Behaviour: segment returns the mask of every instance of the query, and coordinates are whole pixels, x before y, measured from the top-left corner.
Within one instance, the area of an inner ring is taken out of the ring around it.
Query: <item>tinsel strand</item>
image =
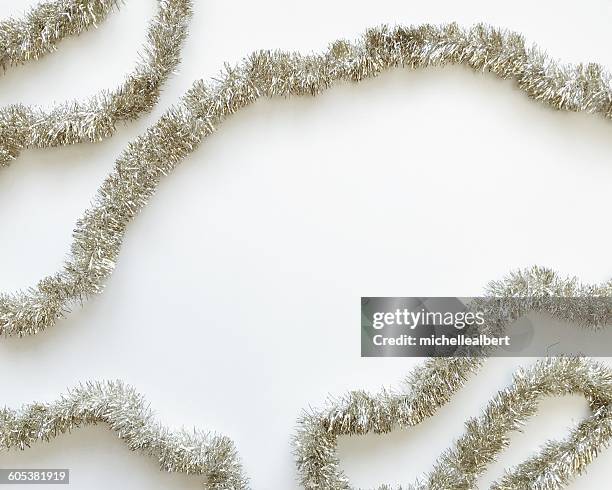
[[[29,10],[23,18],[18,19],[14,18],[0,21],[0,62],[3,69],[38,59],[56,50],[59,42],[65,37],[77,35],[96,25],[101,21],[115,8],[120,6],[120,0],[57,0],[43,2]]]
[[[497,490],[545,490],[562,488],[585,469],[612,438],[612,369],[595,362],[581,358],[551,358],[537,363],[529,369],[517,371],[511,386],[499,392],[480,415],[466,422],[465,434],[439,457],[430,473],[414,484],[396,488],[410,490],[471,490],[476,488],[477,478],[509,443],[508,433],[520,429],[527,419],[536,413],[539,400],[544,397],[577,394],[585,396],[593,411],[592,415],[581,422],[562,440],[549,443],[535,455],[508,472],[490,488]],[[158,423],[140,395],[120,382],[99,382],[82,385],[52,403],[36,403],[14,410],[7,408],[0,410],[0,450],[23,449],[85,425],[106,422],[132,450],[142,452],[156,459],[164,471],[204,475],[204,488],[212,490],[239,490],[251,488],[232,441],[222,436],[184,430],[173,432]],[[428,404],[435,407],[441,394],[455,392],[448,369],[457,359],[429,360],[428,365],[416,371],[417,376],[436,374],[427,384],[414,384],[400,403],[393,402],[391,395],[383,393],[374,398],[358,392],[352,393],[328,412],[309,412],[301,418],[295,445],[300,480],[306,489],[349,490],[353,488],[340,468],[335,450],[338,437],[372,432],[385,433],[398,428],[417,425],[430,414],[418,410],[419,398],[429,398]],[[395,487],[384,484],[378,490],[390,490]]]
[[[512,78],[529,96],[557,109],[594,112],[609,118],[612,98],[609,76],[599,65],[562,65],[552,60],[536,48],[528,48],[520,35],[483,25],[465,29],[452,25],[370,29],[358,42],[335,41],[324,54],[303,56],[295,53],[257,51],[235,67],[230,67],[217,79],[209,83],[197,81],[178,104],[168,110],[157,123],[129,145],[117,161],[113,172],[106,178],[90,207],[76,224],[69,258],[59,272],[43,279],[35,286],[25,291],[0,296],[0,334],[11,335],[34,334],[54,324],[73,304],[101,291],[105,280],[114,268],[127,225],[153,194],[162,177],[170,172],[231,114],[263,97],[306,95],[314,96],[340,81],[361,81],[394,67],[422,68],[452,63],[466,65],[477,71],[489,71],[502,78]]]
[[[537,402],[543,397],[582,393],[593,407],[593,414],[572,430],[565,440],[547,443],[544,449],[504,475],[492,488],[500,490],[545,490],[560,489],[585,470],[602,448],[609,445],[612,435],[612,416],[610,403],[612,394],[612,369],[587,359],[575,358],[552,358],[536,363],[530,370],[521,370],[515,375],[513,385],[498,393],[479,416],[466,422],[464,435],[437,459],[433,469],[425,477],[413,484],[402,487],[381,484],[379,490],[403,489],[412,490],[471,490],[477,488],[477,479],[502,450],[509,445],[508,433],[520,429],[526,420],[537,412]],[[373,433],[382,434],[419,424],[447,402],[465,381],[479,366],[481,361],[473,358],[429,359],[408,378],[405,392],[392,393],[386,390],[374,395],[356,391],[330,402],[327,408],[303,413],[294,442],[297,466],[301,482],[305,489],[349,490],[354,488],[342,470],[336,453],[337,439],[342,436],[352,436]]]
[[[96,142],[109,137],[115,132],[117,123],[135,119],[142,113],[153,108],[159,97],[161,87],[180,61],[180,50],[187,33],[187,25],[191,16],[192,0],[158,0],[159,9],[148,30],[146,43],[142,51],[142,58],[134,69],[116,89],[102,91],[87,100],[63,103],[48,110],[16,103],[0,110],[0,166],[7,165],[18,156],[22,149],[34,147],[41,148],[68,145],[86,141]],[[112,8],[121,4],[116,0],[64,0],[58,2],[44,3],[33,9],[23,19],[0,22],[0,64],[4,67],[23,63],[28,60],[37,59],[54,50],[61,39],[82,33],[104,18]]]
[[[583,358],[554,359],[539,363],[527,374],[520,372],[516,375],[514,386],[503,391],[492,401],[481,417],[467,422],[465,435],[438,459],[433,470],[421,481],[403,488],[439,490],[469,490],[477,488],[476,479],[501,450],[508,445],[507,432],[518,429],[523,421],[535,412],[537,400],[543,396],[582,393],[587,397],[594,411],[594,415],[582,424],[564,441],[548,444],[544,450],[507,474],[493,488],[509,490],[524,489],[548,490],[561,488],[577,474],[581,474],[601,449],[609,444],[612,431],[610,396],[612,385],[612,370]],[[485,359],[477,357],[430,358],[406,378],[403,389],[392,391],[386,389],[374,394],[361,391],[354,391],[330,400],[324,408],[305,412],[300,419],[298,431],[294,439],[296,460],[301,482],[306,489],[348,490],[353,488],[340,466],[336,451],[338,437],[372,433],[383,434],[397,429],[415,426],[436,413],[482,366]],[[569,320],[590,328],[598,328],[612,324],[612,315],[608,309],[602,316],[601,303],[589,300],[600,295],[608,300],[612,295],[610,282],[600,286],[582,285],[574,278],[563,279],[549,269],[535,268],[513,273],[502,280],[490,283],[485,293],[490,296],[528,298],[528,302],[518,302],[521,311],[514,317],[534,311],[546,312],[561,320]],[[583,302],[568,301],[579,308],[556,309],[557,301],[547,302],[545,298],[588,299]],[[391,486],[382,484],[378,490],[391,490]]]
[[[20,410],[0,409],[0,450],[24,449],[39,441],[46,441],[79,427],[105,422],[127,445],[131,450],[141,452],[157,460],[162,471],[202,475],[205,479],[205,486],[211,490],[237,490],[248,488],[248,480],[244,475],[233,442],[224,436],[196,431],[172,431],[155,421],[155,417],[143,398],[132,388],[118,381],[83,384],[52,403],[36,403],[24,406]]]
[[[70,256],[63,269],[27,291],[2,296],[0,300],[0,332],[6,335],[32,334],[51,326],[75,302],[101,291],[103,282],[113,270],[126,226],[152,195],[162,177],[168,173],[229,115],[263,97],[318,94],[338,81],[361,81],[394,67],[418,68],[460,63],[479,71],[489,71],[502,78],[511,78],[531,97],[558,109],[593,112],[609,118],[612,99],[608,73],[598,65],[560,65],[535,48],[528,48],[520,35],[481,25],[466,30],[454,25],[371,29],[357,42],[337,41],[322,55],[301,56],[297,54],[264,51],[255,53],[212,83],[196,82],[190,91],[142,136],[129,145],[98,192],[95,202],[77,224]],[[549,444],[544,450],[503,477],[496,488],[522,488],[527,481],[530,488],[558,488],[584,469],[610,437],[609,409],[611,374],[606,368],[582,359],[557,359],[538,364],[530,371],[518,375],[513,386],[497,395],[482,416],[467,423],[466,434],[445,454],[424,481],[415,488],[473,488],[476,477],[506,444],[505,434],[534,412],[537,397],[579,392],[585,394],[593,406],[594,415],[576,428],[565,441]],[[472,358],[431,359],[411,376],[408,393],[371,395],[354,391],[327,409],[304,416],[295,442],[301,482],[309,489],[342,489],[351,487],[338,466],[335,450],[337,436],[370,432],[385,433],[396,427],[413,425],[436,412],[480,365],[482,360]],[[582,286],[574,279],[565,280],[544,269],[533,269],[493,285],[491,289],[521,287],[532,293],[548,291],[553,286],[568,296],[584,293],[610,295],[610,283],[600,286]],[[568,313],[586,324],[592,324],[592,316],[582,317],[583,311]]]

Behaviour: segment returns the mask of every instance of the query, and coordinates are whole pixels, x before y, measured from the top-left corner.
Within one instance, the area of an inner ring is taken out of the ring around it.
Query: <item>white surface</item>
[[[417,72],[397,71],[360,85],[337,87],[317,99],[263,101],[235,116],[161,184],[158,194],[128,230],[118,266],[104,293],[45,333],[29,339],[0,341],[0,404],[15,406],[35,400],[50,400],[70,386],[89,379],[122,378],[144,393],[164,424],[214,429],[233,438],[256,489],[297,489],[290,441],[300,409],[321,405],[328,394],[397,384],[419,360],[359,358],[359,296],[364,295],[477,295],[488,281],[516,268],[540,263],[594,282],[611,277],[609,210],[612,175],[612,125],[592,116],[557,113],[532,102],[509,83],[458,68]],[[612,66],[609,37],[612,8],[606,1],[568,2],[407,1],[282,1],[231,2],[198,0],[179,75],[170,81],[155,112],[119,130],[114,138],[101,144],[24,153],[12,167],[0,171],[0,291],[25,287],[58,268],[69,247],[71,229],[122,148],[173,103],[195,78],[215,76],[221,66],[259,48],[318,50],[337,37],[353,37],[375,24],[456,21],[467,24],[483,20],[517,30],[566,61],[597,61]],[[88,95],[117,84],[134,63],[156,4],[151,0],[131,0],[96,31],[63,42],[58,53],[2,75],[0,102],[48,103]],[[429,469],[436,456],[462,433],[464,419],[476,415],[493,393],[507,385],[515,368],[534,360],[493,360],[434,418],[413,430],[341,441],[342,464],[356,486],[369,487],[381,482],[408,482]],[[85,429],[22,453],[0,455],[1,467],[71,467],[72,488],[199,489],[200,479],[158,473],[155,462],[130,452],[103,427]],[[588,411],[580,397],[549,400],[481,481],[483,488],[551,437],[559,438]],[[607,450],[571,488],[575,490],[607,486],[612,453]],[[1,1],[0,17],[17,14],[37,0]]]

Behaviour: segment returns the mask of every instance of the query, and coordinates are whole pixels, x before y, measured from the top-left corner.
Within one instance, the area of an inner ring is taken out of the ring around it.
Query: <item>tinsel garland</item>
[[[498,394],[481,416],[467,422],[465,435],[437,460],[433,470],[421,480],[405,489],[466,490],[477,488],[476,479],[509,443],[507,432],[519,429],[525,419],[535,413],[539,397],[581,392],[588,398],[594,413],[562,442],[549,442],[541,453],[531,458],[506,475],[491,488],[500,489],[557,489],[568,483],[572,477],[583,472],[601,448],[609,444],[612,433],[609,400],[612,387],[612,370],[588,360],[579,358],[560,358],[538,363],[528,372],[518,371],[514,385]],[[416,425],[434,414],[481,368],[485,359],[480,357],[431,358],[410,374],[403,384],[406,388],[395,391],[384,390],[376,395],[357,390],[329,401],[326,408],[305,412],[299,421],[299,429],[294,441],[297,464],[301,482],[308,489],[351,489],[348,478],[341,470],[336,452],[337,439],[342,436],[376,433],[381,434]],[[610,301],[612,297],[612,281],[599,285],[583,285],[575,278],[562,278],[550,269],[535,267],[527,270],[515,272],[501,280],[491,282],[484,292],[487,296],[505,298],[522,298],[507,315],[506,323],[531,311],[546,312],[557,318],[595,329],[612,324]],[[378,490],[390,490],[391,486],[381,485]]]
[[[580,358],[550,358],[515,374],[513,384],[496,395],[480,416],[467,421],[464,435],[439,457],[433,468],[423,479],[403,489],[464,490],[477,488],[477,477],[483,473],[499,452],[509,445],[509,432],[519,430],[527,418],[535,414],[539,400],[544,397],[571,394],[584,394],[594,413],[573,429],[564,440],[547,443],[538,453],[508,472],[490,488],[501,490],[533,489],[542,490],[561,488],[582,472],[612,438],[612,370],[595,362]],[[340,469],[335,450],[338,436],[389,432],[395,429],[417,425],[429,416],[455,392],[475,366],[474,359],[432,359],[415,372],[407,392],[396,394],[384,391],[373,396],[363,392],[353,392],[333,403],[330,408],[305,414],[301,419],[296,441],[296,452],[301,481],[306,489],[352,490],[345,474]],[[390,490],[390,485],[380,485],[378,490]]]
[[[491,401],[481,416],[467,422],[465,435],[437,459],[432,471],[420,481],[402,488],[409,490],[471,490],[477,488],[476,480],[500,451],[509,445],[508,431],[519,430],[525,419],[536,412],[538,400],[544,396],[580,393],[586,395],[594,414],[581,424],[563,441],[549,442],[540,452],[509,472],[491,488],[502,490],[532,489],[539,490],[559,489],[583,472],[602,448],[609,445],[612,435],[612,407],[610,403],[612,391],[612,369],[584,358],[574,357],[561,357],[538,362],[531,370],[516,373],[513,386],[502,391]],[[382,434],[416,425],[437,412],[482,366],[485,359],[481,357],[455,357],[451,358],[431,358],[409,375],[403,384],[405,388],[394,391],[383,389],[380,393],[372,394],[362,391],[353,391],[329,401],[326,407],[316,410],[311,409],[302,415],[294,441],[296,460],[301,482],[306,489],[348,490],[353,488],[342,470],[336,452],[338,437],[373,433]],[[557,302],[546,302],[546,298],[588,298],[600,296],[612,297],[612,281],[600,286],[581,285],[575,278],[561,279],[551,270],[539,268],[513,273],[503,280],[490,283],[485,294],[529,299],[525,303],[518,302],[524,315],[528,310],[546,312],[557,318],[577,322],[587,327],[596,328],[612,324],[612,315],[609,309],[602,314],[601,303],[594,301],[577,302],[578,308],[556,308]],[[380,485],[378,490],[391,490],[391,485]],[[603,303],[609,308],[609,300]]]
[[[0,21],[0,61],[3,69],[38,59],[55,50],[58,44],[64,37],[78,35],[103,20],[112,10],[120,5],[120,0],[57,0],[43,2],[29,10],[23,19],[10,19]]]
[[[526,420],[537,412],[539,400],[544,397],[571,394],[583,394],[593,411],[592,415],[577,425],[565,439],[548,443],[542,450],[507,473],[490,488],[498,490],[534,489],[541,490],[561,488],[584,469],[612,439],[612,369],[595,362],[580,358],[550,358],[515,374],[513,384],[496,395],[480,416],[467,421],[465,434],[437,460],[432,471],[417,483],[402,488],[409,490],[467,490],[476,488],[476,479],[509,443],[508,432],[519,430]],[[193,431],[172,432],[158,423],[140,395],[120,382],[86,383],[52,403],[35,403],[16,410],[0,409],[0,450],[24,449],[39,441],[46,441],[80,426],[106,422],[133,451],[141,451],[158,460],[163,471],[205,475],[204,487],[213,490],[241,490],[250,488],[232,441],[222,436]],[[425,367],[416,371],[408,392],[396,395],[386,392],[373,397],[361,392],[354,392],[335,403],[329,410],[307,414],[302,417],[296,440],[296,450],[301,482],[306,489],[347,490],[352,488],[339,468],[335,450],[338,436],[370,433],[385,433],[397,428],[417,425],[435,411],[442,397],[450,397],[473,367],[469,359],[439,359],[428,361]],[[378,490],[391,490],[391,486],[382,484]]]
[[[54,324],[72,305],[102,290],[104,281],[114,269],[126,227],[153,194],[161,178],[167,174],[228,116],[263,97],[302,95],[316,95],[339,81],[358,81],[376,76],[386,70],[396,67],[420,68],[448,64],[464,64],[478,71],[488,71],[502,78],[511,78],[531,97],[558,109],[594,112],[610,118],[612,103],[612,91],[607,73],[598,65],[560,65],[536,48],[527,48],[521,35],[483,25],[467,29],[451,25],[370,29],[358,42],[335,41],[324,54],[303,56],[299,54],[268,51],[256,52],[208,84],[200,80],[144,134],[133,141],[117,160],[113,171],[103,182],[91,206],[77,223],[69,257],[59,272],[43,279],[30,290],[0,296],[0,334],[11,335],[34,334]]]
[[[247,487],[247,480],[244,475],[233,442],[226,437],[197,431],[172,431],[158,423],[143,397],[132,388],[117,381],[86,384],[73,389],[53,403],[37,403],[25,406],[19,410],[0,409],[0,450],[24,449],[39,441],[47,441],[81,426],[105,422],[126,443],[131,450],[143,452],[158,461],[163,471],[203,475],[206,479],[206,486],[212,490],[242,489]]]
[[[558,109],[593,112],[610,118],[612,103],[612,93],[607,72],[598,65],[560,65],[536,48],[528,48],[520,35],[480,24],[468,30],[452,25],[370,29],[358,42],[336,41],[324,54],[304,56],[290,53],[258,51],[208,85],[200,81],[146,133],[130,144],[117,161],[114,170],[101,186],[94,203],[77,224],[69,258],[61,271],[40,281],[36,288],[0,297],[0,333],[7,335],[34,334],[54,324],[74,303],[102,290],[103,282],[113,270],[127,224],[148,201],[160,181],[225,118],[262,97],[317,94],[339,81],[361,81],[394,67],[418,68],[457,63],[513,80],[531,97]],[[587,396],[595,414],[577,427],[566,441],[549,444],[543,451],[501,479],[495,488],[559,488],[577,473],[581,472],[610,437],[609,407],[612,378],[610,370],[588,360],[562,358],[537,364],[532,370],[518,374],[512,387],[498,394],[481,417],[468,422],[465,436],[441,458],[424,481],[408,488],[473,489],[476,477],[507,443],[506,433],[535,411],[536,401],[541,396],[580,392]],[[480,365],[482,360],[471,358],[431,359],[411,376],[408,393],[370,395],[360,392],[351,393],[328,408],[304,415],[296,440],[296,452],[301,481],[309,489],[350,489],[346,476],[339,470],[335,449],[337,437],[350,434],[385,433],[396,427],[412,426],[436,412]],[[528,292],[610,295],[610,282],[602,286],[581,286],[576,280],[565,280],[544,269],[532,269],[492,287],[522,287]],[[138,433],[139,417],[125,418],[125,427]],[[572,311],[570,316],[590,325],[592,318]],[[217,488],[245,488],[245,481],[223,484]],[[15,421],[27,427],[32,420],[27,415]],[[124,401],[120,400],[111,405],[121,412]],[[68,410],[64,420],[72,419]],[[19,438],[9,445],[19,445]]]
[[[180,61],[180,50],[187,33],[187,25],[191,15],[192,0],[158,0],[159,9],[149,28],[146,45],[142,48],[142,59],[119,87],[110,91],[105,90],[84,101],[71,101],[46,110],[39,107],[30,107],[20,104],[11,105],[0,110],[0,166],[7,165],[18,156],[22,149],[32,147],[42,148],[74,144],[85,141],[96,142],[109,137],[115,132],[117,123],[135,119],[142,113],[151,109],[157,103],[162,85]],[[0,64],[4,67],[23,63],[29,60],[38,58],[56,49],[57,43],[66,36],[78,35],[96,24],[121,2],[117,0],[63,0],[58,2],[43,3],[30,11],[23,19],[0,22]]]

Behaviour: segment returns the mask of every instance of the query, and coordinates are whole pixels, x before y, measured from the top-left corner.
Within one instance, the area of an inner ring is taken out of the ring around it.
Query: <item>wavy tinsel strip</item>
[[[101,291],[105,279],[112,273],[127,225],[153,194],[162,177],[169,173],[211,133],[227,117],[263,97],[302,95],[316,95],[339,81],[358,81],[376,76],[386,70],[396,67],[420,68],[454,63],[466,65],[477,71],[489,71],[502,78],[511,78],[531,97],[558,109],[594,112],[610,118],[612,103],[612,91],[607,73],[598,65],[559,65],[536,48],[528,48],[520,35],[483,25],[467,29],[452,25],[370,29],[358,42],[335,41],[324,54],[303,56],[298,54],[264,51],[256,52],[209,84],[198,80],[177,105],[168,110],[157,123],[129,145],[116,162],[115,168],[102,184],[92,205],[77,223],[69,257],[61,271],[42,280],[30,290],[0,296],[0,334],[11,335],[34,334],[54,324],[73,304]]]
[[[228,437],[196,431],[172,431],[158,423],[142,396],[120,382],[87,383],[70,391],[52,403],[37,403],[25,406],[19,410],[0,409],[0,450],[24,449],[39,441],[46,441],[82,426],[106,422],[128,446],[131,450],[143,452],[158,461],[163,471],[201,475],[205,477],[205,485],[212,490],[245,489],[248,481],[244,476],[233,442]]]
[[[102,185],[93,204],[77,224],[70,256],[63,269],[30,290],[0,297],[0,332],[6,335],[34,334],[54,324],[74,303],[102,290],[103,284],[114,268],[126,226],[151,197],[162,177],[167,174],[228,116],[263,97],[317,94],[339,81],[361,81],[394,67],[418,68],[456,63],[512,80],[531,97],[558,109],[593,112],[610,118],[612,103],[609,75],[598,64],[562,66],[535,48],[528,48],[520,35],[481,25],[466,30],[454,25],[370,29],[359,42],[337,41],[324,54],[307,56],[267,51],[255,53],[211,84],[200,81],[144,135],[133,141],[116,162],[115,169]],[[535,410],[535,400],[544,395],[583,392],[594,408],[594,415],[574,430],[566,441],[550,444],[540,453],[498,481],[497,488],[523,488],[528,480],[530,488],[558,488],[586,466],[610,437],[609,407],[611,374],[607,369],[583,359],[558,359],[539,364],[531,371],[518,375],[513,386],[496,397],[482,416],[468,423],[466,435],[442,458],[418,488],[472,489],[476,477],[507,442],[505,434]],[[431,359],[412,375],[409,392],[398,395],[386,392],[373,396],[359,392],[351,393],[326,410],[304,416],[296,442],[298,467],[303,485],[310,489],[350,489],[347,479],[339,469],[335,451],[336,438],[341,435],[389,431],[396,427],[413,425],[436,412],[482,363],[476,358]],[[583,286],[573,279],[565,280],[544,269],[534,269],[491,286],[529,294],[558,294],[567,296],[593,294],[610,295],[610,283],[600,286]],[[582,317],[582,311],[570,312],[570,317],[594,326],[592,316]]]
[[[159,9],[149,28],[146,44],[142,51],[142,59],[119,87],[111,91],[102,91],[85,101],[72,101],[57,106],[48,111],[35,107],[14,104],[0,110],[0,166],[7,165],[18,156],[22,149],[32,147],[42,148],[74,144],[85,141],[96,142],[109,137],[114,133],[118,122],[136,119],[143,112],[150,110],[158,100],[161,87],[180,61],[180,50],[187,33],[187,25],[191,15],[191,0],[158,0]],[[30,11],[23,20],[11,20],[0,22],[0,66],[21,64],[31,59],[36,59],[56,49],[57,44],[63,37],[80,34],[104,18],[113,8],[121,3],[117,0],[64,0],[58,2],[44,3]]]
[[[496,455],[509,444],[508,432],[519,429],[525,420],[536,412],[538,400],[544,396],[580,393],[585,395],[594,411],[593,415],[577,427],[563,442],[548,442],[543,450],[507,474],[491,488],[501,490],[533,489],[544,490],[563,488],[574,476],[582,473],[602,448],[608,445],[612,436],[612,370],[585,358],[555,358],[538,363],[529,371],[518,371],[513,386],[498,393],[481,416],[467,422],[465,435],[437,460],[433,470],[421,481],[403,488],[438,490],[471,490],[477,488],[476,481]],[[382,434],[416,425],[434,414],[481,368],[485,359],[481,357],[431,358],[409,375],[404,384],[406,388],[395,391],[383,390],[378,395],[356,390],[329,402],[326,408],[304,413],[299,422],[299,429],[294,441],[298,469],[302,483],[306,489],[351,490],[348,478],[340,468],[336,450],[338,437],[374,433]],[[549,269],[535,267],[529,270],[514,272],[502,280],[490,283],[485,294],[505,298],[528,298],[516,303],[520,308],[509,315],[507,321],[532,311],[546,312],[561,320],[571,321],[595,329],[612,324],[612,314],[609,308],[612,291],[612,281],[600,286],[582,285],[574,278],[563,279]],[[586,299],[582,301],[561,302],[564,308],[558,308],[559,302],[545,300],[550,298]],[[391,486],[382,484],[378,490],[391,490]],[[605,303],[590,299],[606,297]]]
[[[530,370],[521,370],[515,375],[513,385],[498,393],[479,417],[467,421],[465,434],[439,457],[430,473],[413,485],[402,487],[408,490],[471,490],[477,488],[477,479],[501,451],[509,445],[508,432],[520,430],[526,419],[536,413],[538,401],[543,397],[571,394],[584,394],[593,410],[592,415],[574,428],[564,440],[547,443],[541,451],[507,473],[491,487],[497,490],[548,490],[561,488],[584,471],[587,466],[612,439],[612,370],[608,367],[583,358],[552,358],[536,363]],[[388,433],[393,430],[417,425],[448,401],[480,364],[480,360],[472,358],[429,359],[409,378],[408,389],[401,393],[382,392],[374,396],[364,392],[352,392],[337,400],[332,400],[328,409],[306,413],[301,417],[295,443],[297,463],[301,481],[306,489],[349,490],[353,488],[339,466],[336,450],[338,436]],[[390,490],[393,486],[381,485],[378,490]]]
[[[481,415],[467,422],[465,434],[437,460],[432,471],[421,481],[403,488],[437,490],[467,490],[476,488],[476,479],[509,443],[508,432],[519,430],[526,420],[536,413],[541,397],[571,394],[583,394],[593,410],[592,415],[576,426],[564,440],[549,443],[537,454],[504,475],[492,488],[498,490],[534,489],[540,490],[561,488],[584,469],[612,439],[612,370],[595,362],[579,358],[558,358],[538,362],[531,368],[517,373],[511,386],[497,394]],[[204,475],[204,487],[213,490],[242,490],[250,488],[232,441],[222,436],[186,431],[172,432],[157,423],[141,396],[119,382],[88,383],[74,390],[53,403],[28,405],[17,411],[9,409],[0,410],[0,449],[24,449],[39,441],[46,441],[80,426],[106,422],[131,449],[141,451],[156,459],[164,471]],[[356,391],[325,412],[307,414],[301,419],[296,446],[301,483],[309,490],[348,490],[352,488],[339,468],[335,450],[338,436],[370,433],[384,433],[396,428],[414,426],[423,420],[442,394],[456,391],[449,368],[456,360],[431,360],[426,367],[417,371],[421,382],[424,374],[434,376],[425,383],[416,383],[410,392],[396,398],[386,392],[374,398]],[[430,408],[425,413],[418,408],[424,399]],[[392,486],[382,485],[379,490],[390,490]],[[459,371],[463,378],[470,369]]]
[[[0,62],[4,68],[25,63],[29,61],[38,59],[56,50],[58,44],[64,37],[78,35],[103,20],[114,8],[118,8],[121,0],[55,0],[41,3],[28,11],[23,19],[11,19],[0,21]]]

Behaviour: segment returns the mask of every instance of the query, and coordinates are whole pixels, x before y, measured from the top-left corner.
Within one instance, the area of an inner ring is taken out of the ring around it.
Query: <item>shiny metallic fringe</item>
[[[57,0],[43,2],[26,13],[25,19],[12,19],[0,21],[0,61],[3,69],[29,61],[38,59],[55,50],[58,44],[64,37],[77,35],[94,26],[108,15],[113,8],[117,8],[120,4],[119,0]]]
[[[15,104],[0,110],[0,166],[7,165],[18,156],[22,149],[32,147],[42,148],[74,144],[85,141],[96,142],[109,137],[114,133],[118,122],[136,119],[142,112],[149,111],[157,102],[162,85],[180,61],[180,50],[187,33],[187,25],[191,15],[191,0],[159,0],[159,10],[149,27],[147,42],[142,51],[142,57],[135,69],[118,88],[111,91],[103,91],[84,101],[72,101],[54,107],[48,111],[41,108]],[[121,3],[117,0],[62,0],[58,2],[44,3],[30,11],[23,20],[11,20],[0,22],[0,65],[4,68],[38,58],[56,49],[57,43],[66,36],[78,35],[96,24]]]
[[[526,419],[536,413],[539,401],[542,397],[583,393],[592,408],[593,414],[575,427],[565,439],[547,443],[538,453],[508,472],[490,487],[497,490],[545,490],[562,488],[575,476],[583,473],[586,467],[612,439],[612,369],[584,358],[553,358],[536,363],[532,368],[515,373],[513,384],[496,395],[480,416],[467,421],[465,434],[439,457],[433,468],[424,478],[404,489],[465,490],[477,488],[477,479],[502,450],[509,445],[508,432],[520,430]],[[337,400],[332,400],[326,409],[306,413],[301,417],[295,443],[297,461],[301,482],[308,489],[352,489],[346,476],[340,469],[336,451],[338,436],[388,432],[417,425],[447,402],[450,398],[480,366],[481,360],[473,358],[429,359],[409,377],[404,391],[396,393],[384,391],[376,395],[358,391],[352,392]],[[393,486],[381,485],[378,490],[390,490]]]
[[[161,178],[168,173],[229,115],[265,96],[316,95],[339,81],[361,81],[394,67],[420,68],[460,63],[478,71],[489,71],[501,78],[510,78],[531,97],[557,109],[593,112],[610,119],[612,98],[609,75],[597,64],[561,66],[536,48],[528,48],[520,35],[481,25],[466,30],[453,25],[370,29],[358,42],[336,41],[325,54],[308,56],[270,51],[256,52],[235,67],[229,68],[213,83],[196,82],[186,95],[143,135],[128,146],[99,190],[93,205],[77,223],[70,257],[60,272],[41,281],[34,289],[0,297],[0,333],[8,336],[34,334],[50,326],[76,302],[102,290],[104,280],[112,273],[127,225],[152,196]],[[575,429],[565,441],[548,444],[538,455],[519,466],[496,483],[498,489],[534,488],[541,489],[560,488],[591,461],[601,447],[609,442],[611,431],[609,409],[612,392],[612,375],[608,369],[589,360],[560,358],[539,363],[531,370],[517,374],[513,386],[499,393],[481,416],[467,423],[465,436],[438,460],[432,472],[421,482],[407,488],[474,489],[476,478],[508,442],[506,435],[536,410],[536,401],[542,396],[582,392],[590,402],[594,414]],[[436,412],[483,362],[473,358],[430,359],[410,376],[408,389],[398,394],[384,391],[377,396],[355,391],[332,403],[331,407],[303,415],[295,442],[298,468],[302,484],[309,489],[350,489],[346,476],[340,471],[335,453],[337,437],[350,434],[384,433],[398,427],[412,426]],[[610,282],[601,286],[582,286],[577,280],[560,278],[552,271],[536,268],[514,275],[490,287],[492,293],[550,296],[611,295]],[[588,311],[550,312],[594,327],[609,320],[605,314],[594,324]],[[128,431],[139,429],[135,419],[120,425]],[[33,420],[27,415],[14,422],[27,428]],[[217,488],[245,488],[242,481]],[[44,420],[71,420],[70,411],[63,416]],[[122,405],[120,396],[118,403],[109,403],[119,414]],[[20,435],[10,441],[10,446],[20,446]]]
[[[210,134],[225,118],[263,97],[302,95],[316,95],[339,81],[358,81],[376,76],[393,67],[420,68],[458,62],[479,71],[489,71],[502,78],[512,78],[529,96],[557,109],[594,112],[610,118],[612,103],[612,91],[607,74],[598,64],[563,66],[553,61],[536,48],[527,48],[521,35],[481,25],[465,30],[453,24],[439,27],[429,25],[407,28],[379,28],[369,30],[358,42],[336,41],[324,54],[304,56],[290,53],[263,51],[254,53],[236,67],[230,67],[210,84],[198,80],[177,105],[171,108],[144,134],[131,143],[116,162],[115,169],[102,184],[93,203],[76,225],[70,256],[57,274],[42,279],[36,286],[25,291],[0,296],[0,334],[9,335],[34,334],[54,324],[73,304],[101,291],[105,279],[112,273],[127,225],[153,194],[161,178],[170,172]]]
[[[550,358],[515,374],[513,384],[498,393],[479,416],[467,421],[465,434],[439,457],[430,473],[405,489],[452,490],[475,489],[478,478],[501,451],[509,445],[508,432],[520,430],[526,420],[537,412],[538,404],[543,397],[576,394],[585,395],[593,414],[577,425],[564,440],[547,443],[538,453],[508,472],[490,487],[497,490],[542,490],[563,488],[576,475],[583,473],[586,467],[612,439],[612,369],[592,361],[580,358]],[[172,432],[157,423],[141,396],[119,382],[86,383],[53,403],[28,405],[17,411],[6,409],[0,410],[0,450],[24,449],[39,441],[46,441],[80,426],[105,422],[134,451],[138,450],[156,459],[164,471],[203,475],[206,479],[204,487],[213,490],[240,490],[250,488],[232,441],[225,437],[193,431]],[[377,395],[354,391],[334,402],[327,409],[303,414],[294,443],[300,479],[306,490],[348,490],[353,488],[339,466],[336,451],[337,437],[370,433],[386,433],[396,429],[417,425],[448,401],[478,367],[479,361],[468,358],[430,359],[408,379],[407,389],[398,393],[384,391]],[[393,486],[381,485],[378,490],[390,490]]]
[[[173,432],[159,424],[143,398],[130,387],[118,382],[87,383],[71,391],[52,403],[37,403],[25,406],[21,410],[0,409],[0,450],[24,449],[39,441],[48,441],[58,435],[69,432],[78,427],[106,422],[128,446],[131,450],[143,452],[158,461],[163,471],[202,475],[206,478],[205,487],[214,490],[242,489],[247,487],[247,480],[244,476],[233,442],[226,437],[202,432],[181,430]]]
[[[504,475],[491,488],[501,490],[531,489],[542,490],[563,488],[575,476],[583,473],[601,449],[609,444],[612,437],[612,369],[583,358],[559,358],[539,362],[530,370],[518,372],[511,387],[500,392],[489,404],[482,415],[466,422],[466,433],[438,458],[433,469],[419,481],[404,489],[455,490],[469,490],[477,488],[477,479],[500,452],[509,445],[508,432],[519,430],[527,418],[537,412],[537,403],[542,397],[569,394],[584,394],[593,410],[593,415],[576,427],[565,440],[547,443],[540,452]],[[404,382],[405,388],[395,391],[384,390],[377,394],[353,391],[339,398],[330,400],[324,409],[306,411],[300,419],[294,441],[296,460],[301,482],[306,489],[351,489],[348,478],[340,468],[336,450],[338,437],[374,433],[383,434],[399,429],[415,426],[434,414],[482,367],[485,359],[475,357],[429,358],[423,366],[413,371]],[[563,279],[549,269],[535,267],[529,270],[512,273],[502,280],[489,283],[486,295],[507,298],[527,298],[518,302],[520,309],[509,316],[515,318],[531,311],[544,311],[559,319],[574,322],[594,329],[612,324],[612,313],[594,298],[612,296],[612,280],[600,286],[584,285],[574,278]],[[558,302],[547,302],[547,298],[586,298],[594,301],[563,301],[564,308],[557,308]],[[390,490],[393,486],[381,485],[378,490]]]

